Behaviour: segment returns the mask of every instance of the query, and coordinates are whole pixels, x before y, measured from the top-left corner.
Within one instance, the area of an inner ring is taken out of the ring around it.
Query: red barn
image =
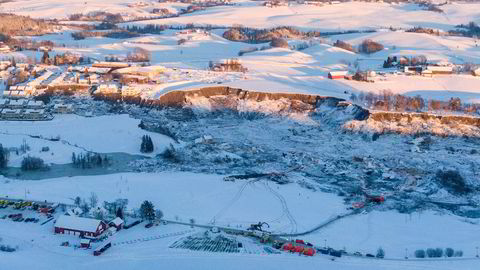
[[[70,234],[77,235],[81,237],[96,237],[102,234],[107,228],[107,224],[103,221],[94,219],[71,216],[62,215],[56,220],[54,229],[55,233],[64,234]]]
[[[348,71],[332,71],[328,73],[328,78],[333,80],[334,79],[343,79],[348,73]]]

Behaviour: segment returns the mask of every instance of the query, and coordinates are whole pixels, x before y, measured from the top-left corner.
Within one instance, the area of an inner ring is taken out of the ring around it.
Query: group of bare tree
[[[139,47],[135,47],[132,51],[127,54],[127,61],[132,62],[149,62],[151,59],[151,53],[147,50],[143,48]]]
[[[53,32],[54,28],[54,24],[51,23],[44,20],[34,19],[29,17],[10,14],[0,13],[0,32],[6,35],[25,36],[29,36],[40,35],[48,33]]]
[[[101,11],[95,11],[87,14],[79,13],[73,14],[69,16],[69,20],[74,21],[97,21],[108,22],[112,22],[116,23],[124,21],[122,16],[119,14],[115,14],[107,12]]]
[[[388,90],[384,90],[377,94],[371,92],[365,93],[361,92],[359,95],[352,94],[351,97],[352,101],[361,103],[370,108],[387,111],[408,112],[437,112],[441,111],[450,112],[459,112],[469,114],[480,114],[480,104],[473,104],[463,103],[459,97],[453,98],[447,101],[443,101],[431,99],[424,99],[419,95],[412,97],[399,94],[394,94]]]
[[[228,59],[224,61],[226,62],[215,63],[212,61],[209,62],[209,69],[213,71],[232,72],[246,72],[247,68],[242,65],[238,59]]]
[[[384,49],[384,46],[381,44],[370,39],[366,39],[360,44],[358,50],[359,52],[369,54],[374,53],[380,51]]]
[[[352,52],[356,52],[355,48],[350,44],[344,41],[338,40],[333,44],[333,46],[341,48],[345,50],[351,51]]]

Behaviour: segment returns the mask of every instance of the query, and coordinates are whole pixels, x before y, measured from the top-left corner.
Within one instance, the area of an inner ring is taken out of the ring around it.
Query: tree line
[[[454,112],[460,112],[468,114],[480,114],[480,104],[475,104],[463,103],[459,97],[452,98],[447,101],[443,101],[431,99],[424,99],[419,95],[412,97],[394,93],[388,90],[384,90],[377,94],[370,92],[366,93],[362,92],[358,95],[354,94],[351,95],[350,99],[355,102],[359,102],[365,105],[369,108],[387,111],[412,112],[437,111]]]
[[[89,152],[85,154],[83,153],[78,154],[72,153],[72,163],[74,167],[84,169],[88,169],[98,167],[105,167],[110,165],[110,159],[106,156],[108,155],[103,155],[96,153],[91,153]]]

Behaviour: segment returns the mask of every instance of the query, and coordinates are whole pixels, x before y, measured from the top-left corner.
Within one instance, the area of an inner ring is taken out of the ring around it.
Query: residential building
[[[56,220],[54,228],[55,233],[62,234],[70,234],[77,235],[81,237],[96,237],[102,234],[106,230],[108,226],[104,222],[100,220],[80,217],[72,216],[62,215]]]
[[[54,107],[53,112],[59,114],[64,114],[73,113],[73,106],[70,104],[55,104]]]

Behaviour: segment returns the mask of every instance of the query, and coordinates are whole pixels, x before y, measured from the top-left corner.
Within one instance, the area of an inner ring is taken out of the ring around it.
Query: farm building
[[[120,217],[116,217],[116,218],[109,222],[109,226],[114,227],[118,230],[117,231],[122,229],[124,224],[124,222]]]
[[[80,241],[80,247],[83,248],[90,248],[91,240],[89,239],[82,238]]]
[[[328,73],[328,78],[333,80],[334,79],[343,79],[348,73],[348,71],[332,71]]]
[[[431,71],[433,75],[438,74],[452,74],[453,72],[453,68],[450,66],[428,66],[426,69]]]
[[[81,237],[96,237],[102,234],[107,228],[107,224],[103,221],[94,219],[72,216],[62,215],[56,221],[54,229],[55,233],[62,234],[70,234],[77,235]]]
[[[421,74],[424,70],[422,66],[405,66],[404,68],[404,72],[406,73],[415,74]]]
[[[424,76],[425,76],[429,77],[427,76],[431,77],[433,74],[433,72],[432,71],[427,69],[428,70],[424,70],[420,73]]]

